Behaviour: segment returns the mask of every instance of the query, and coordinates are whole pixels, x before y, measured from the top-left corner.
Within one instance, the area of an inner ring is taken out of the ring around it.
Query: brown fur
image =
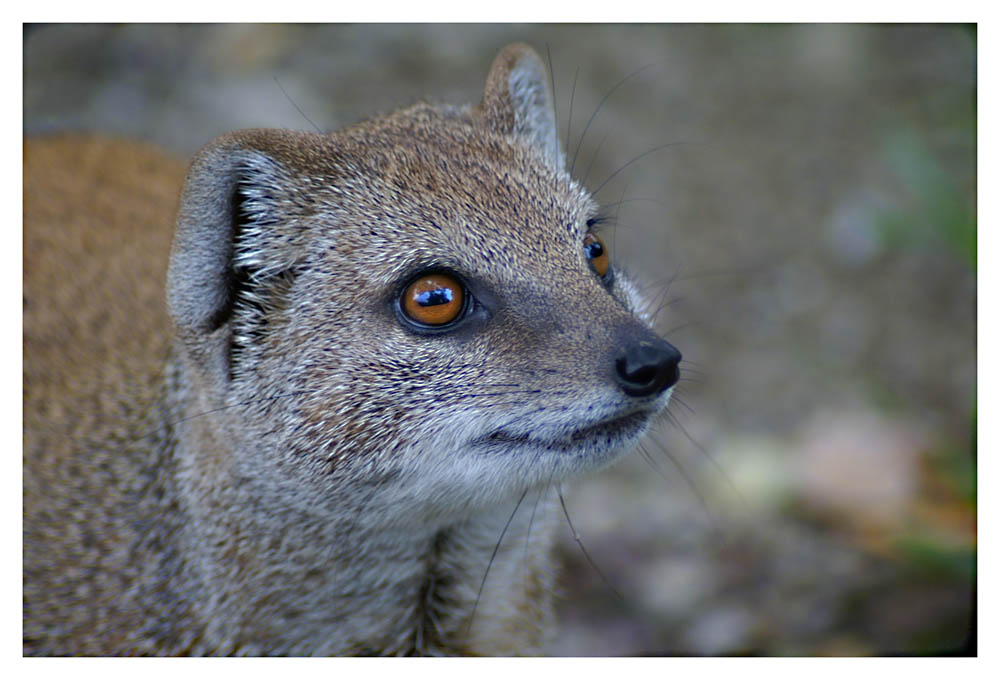
[[[601,280],[589,266],[582,239],[597,205],[564,171],[544,69],[531,48],[514,44],[496,58],[479,108],[416,106],[327,135],[261,130],[227,134],[199,152],[188,171],[170,255],[166,295],[173,331],[161,311],[167,222],[180,171],[176,163],[146,148],[70,138],[25,143],[25,415],[24,646],[32,654],[537,654],[551,628],[553,489],[566,478],[610,464],[631,446],[670,397],[666,378],[637,396],[621,385],[625,371],[643,374],[652,347],[663,378],[677,363],[637,314],[635,291],[621,273]],[[397,314],[393,302],[412,275],[432,268],[456,273],[477,302],[462,325],[444,334],[422,335]]]
[[[140,436],[144,416],[169,347],[169,324],[162,299],[172,214],[177,206],[176,187],[183,181],[184,164],[149,147],[130,142],[61,136],[26,141],[24,148],[24,522],[25,652],[99,653],[122,647],[120,635],[137,626],[118,593],[132,586],[136,572],[124,568],[120,546],[128,541],[130,514],[122,514],[122,496],[136,482],[129,442]],[[59,629],[39,631],[43,621],[60,621]],[[104,626],[111,617],[121,617],[113,635]],[[88,639],[93,630],[105,630],[104,639]]]

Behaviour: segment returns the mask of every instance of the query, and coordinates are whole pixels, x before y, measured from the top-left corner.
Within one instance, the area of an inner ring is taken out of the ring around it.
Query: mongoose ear
[[[538,54],[528,45],[517,43],[504,47],[493,61],[487,80],[481,108],[488,124],[493,129],[506,134],[512,133],[524,136],[532,146],[540,150],[553,165],[561,168],[563,163],[558,136],[552,92],[544,65]]]
[[[288,226],[285,187],[295,186],[286,163],[281,162],[297,144],[295,137],[305,134],[279,130],[247,130],[220,137],[202,149],[195,157],[189,170],[182,195],[167,275],[167,304],[178,333],[188,348],[208,370],[230,372],[229,355],[235,340],[229,322],[239,299],[259,299],[260,291],[271,280],[294,267],[294,250]]]

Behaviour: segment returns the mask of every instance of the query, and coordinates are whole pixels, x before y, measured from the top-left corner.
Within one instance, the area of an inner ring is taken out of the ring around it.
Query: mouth
[[[564,436],[549,438],[536,437],[530,434],[517,434],[499,430],[474,440],[474,444],[488,448],[501,447],[505,448],[522,447],[554,451],[575,452],[590,448],[599,448],[604,449],[618,447],[640,436],[645,431],[653,412],[643,410],[606,420],[569,432]]]

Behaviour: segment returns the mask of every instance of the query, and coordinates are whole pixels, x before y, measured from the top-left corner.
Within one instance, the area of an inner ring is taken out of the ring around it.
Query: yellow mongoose
[[[25,142],[24,317],[24,651],[28,654],[530,654],[539,652],[552,625],[550,541],[558,510],[553,491],[566,478],[606,466],[624,455],[665,407],[678,376],[679,353],[641,319],[636,293],[592,232],[597,204],[565,171],[548,82],[539,56],[525,45],[502,49],[491,67],[479,106],[458,108],[418,105],[329,134],[254,129],[220,137],[197,154],[186,176],[166,278],[167,314],[160,310],[170,218],[184,168],[153,150],[117,142],[62,138]]]

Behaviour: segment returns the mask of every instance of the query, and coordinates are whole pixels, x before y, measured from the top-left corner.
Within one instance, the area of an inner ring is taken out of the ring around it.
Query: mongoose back
[[[478,106],[454,107],[420,104],[328,134],[253,129],[224,135],[199,151],[188,170],[154,150],[118,142],[63,137],[25,142],[23,646],[26,654],[405,655],[409,654],[539,654],[552,628],[552,533],[560,518],[555,489],[566,479],[607,466],[624,455],[665,407],[678,377],[679,352],[649,328],[635,290],[591,229],[598,220],[597,203],[565,170],[545,68],[530,47],[511,44],[496,56]],[[183,181],[168,267],[169,221]]]

